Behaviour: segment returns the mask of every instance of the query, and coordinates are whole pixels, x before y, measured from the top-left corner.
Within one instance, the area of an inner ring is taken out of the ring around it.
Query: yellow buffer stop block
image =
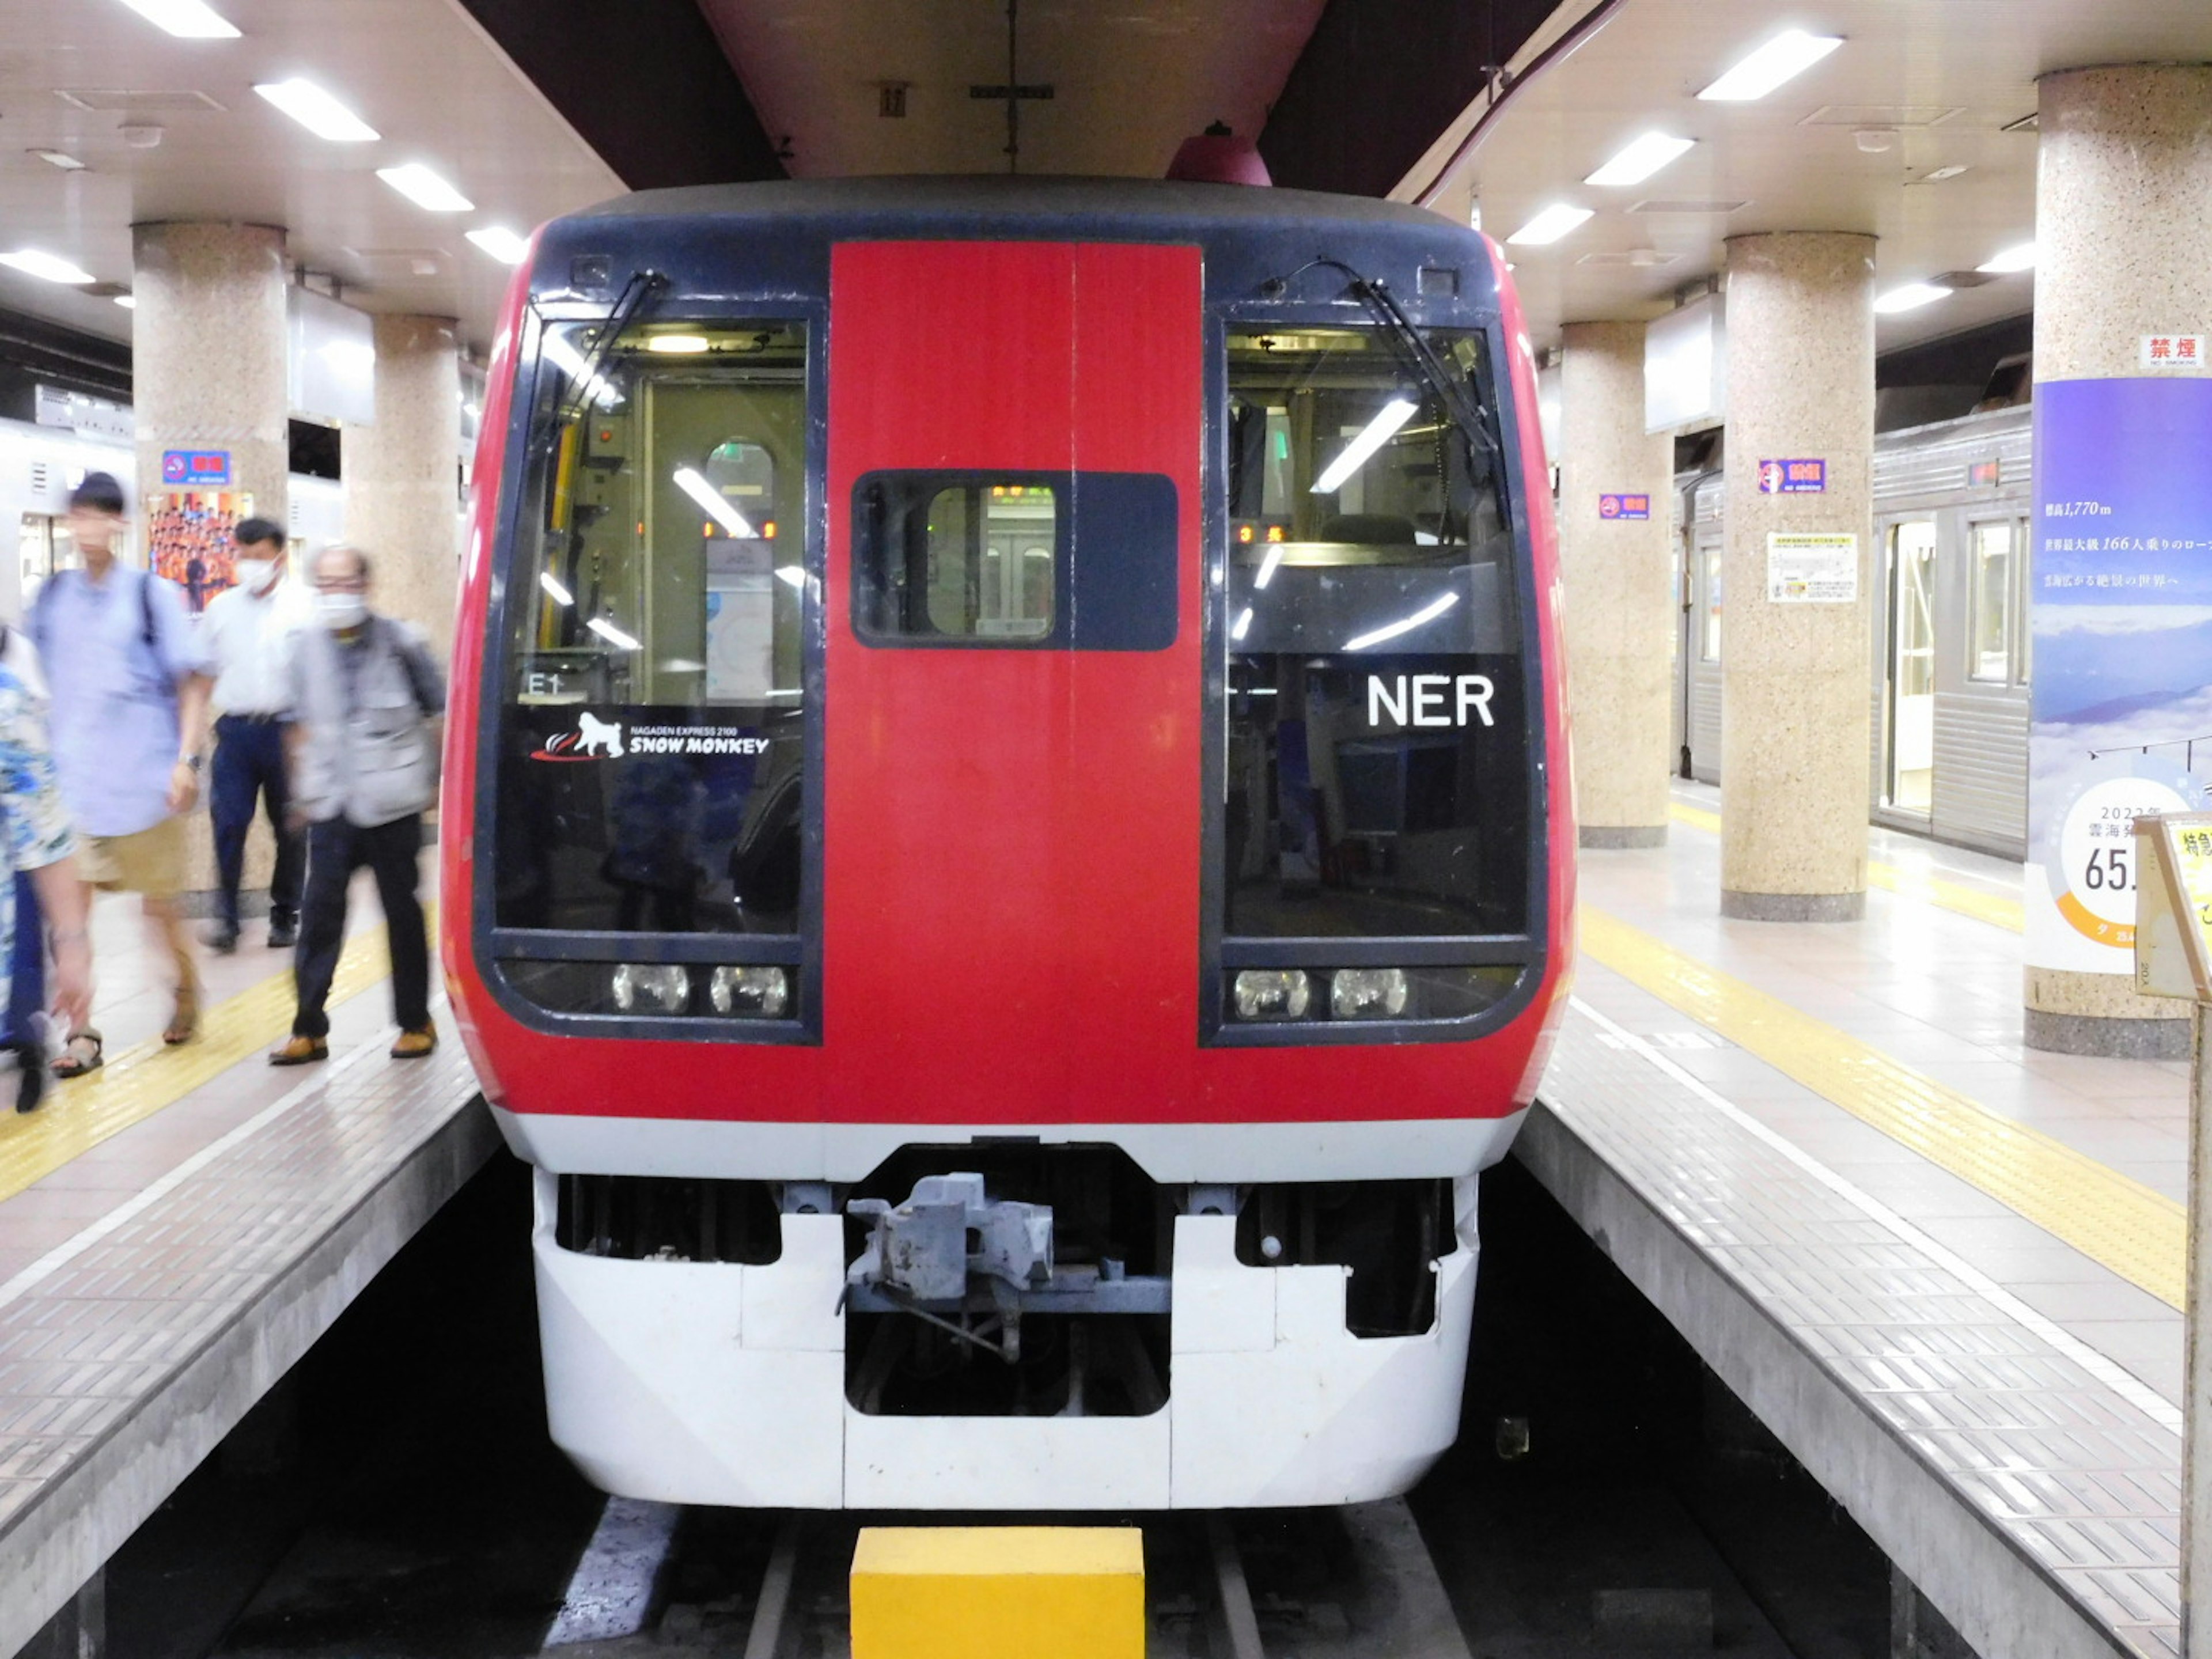
[[[1135,1528],[866,1528],[860,1534],[850,1577],[853,1659],[1141,1659],[1145,1647],[1144,1577],[1141,1533]]]

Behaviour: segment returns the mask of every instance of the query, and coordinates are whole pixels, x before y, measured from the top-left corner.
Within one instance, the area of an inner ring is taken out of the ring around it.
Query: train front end
[[[1565,981],[1572,849],[1553,617],[1553,552],[1527,347],[1494,249],[1429,216],[1380,204],[1206,185],[908,181],[730,187],[633,197],[541,232],[500,339],[466,572],[447,768],[445,951],[461,1028],[509,1144],[536,1168],[538,1292],[553,1436],[609,1492],[682,1503],[832,1508],[1132,1509],[1342,1503],[1402,1492],[1454,1438],[1472,1313],[1476,1172],[1502,1155],[1535,1086]]]

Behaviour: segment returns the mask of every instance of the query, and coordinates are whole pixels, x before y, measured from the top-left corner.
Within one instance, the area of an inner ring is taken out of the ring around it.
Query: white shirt
[[[289,670],[292,634],[307,621],[304,606],[294,598],[295,581],[287,576],[265,595],[257,595],[239,586],[224,591],[209,603],[200,621],[204,645],[216,676],[211,699],[217,713],[251,715],[289,714]]]

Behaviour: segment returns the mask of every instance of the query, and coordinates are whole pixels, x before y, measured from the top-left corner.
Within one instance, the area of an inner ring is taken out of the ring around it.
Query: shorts
[[[174,814],[137,833],[110,836],[80,835],[77,854],[79,874],[101,890],[133,891],[154,897],[171,897],[184,890],[187,854],[185,817]]]

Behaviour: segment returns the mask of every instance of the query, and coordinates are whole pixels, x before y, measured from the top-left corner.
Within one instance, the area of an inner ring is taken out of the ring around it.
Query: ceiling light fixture
[[[240,31],[201,0],[121,0],[127,8],[173,36],[187,39],[239,39]]]
[[[357,143],[375,141],[381,136],[331,94],[312,82],[300,78],[254,85],[254,93],[316,136],[331,142]]]
[[[492,258],[509,265],[519,265],[528,255],[530,246],[528,239],[502,227],[487,227],[465,233],[467,240]]]
[[[603,408],[612,409],[624,401],[622,393],[603,376],[591,371],[585,359],[567,339],[549,331],[541,337],[540,353],[572,380],[582,386],[586,394]]]
[[[113,296],[113,302],[119,307],[130,310],[136,310],[137,303],[135,295],[128,294]]]
[[[586,625],[589,629],[620,649],[633,652],[641,649],[641,642],[637,639],[621,629],[606,618],[595,617],[587,621]]]
[[[1828,56],[1843,43],[1840,37],[1814,36],[1802,30],[1794,29],[1784,32],[1741,59],[1697,94],[1700,100],[1710,101],[1752,101],[1764,97]]]
[[[36,250],[21,250],[0,255],[0,264],[46,281],[71,285],[88,285],[96,281],[93,276],[60,257]]]
[[[550,571],[541,571],[539,578],[540,588],[557,604],[565,607],[573,606],[574,594]]]
[[[1343,650],[1356,651],[1402,635],[1443,614],[1457,603],[1460,596],[1456,591],[1449,591],[1413,615],[1346,641]]]
[[[1393,398],[1346,445],[1311,486],[1311,494],[1328,494],[1338,490],[1416,411],[1417,404],[1404,398]]]
[[[739,510],[732,506],[701,473],[689,466],[675,469],[671,480],[720,524],[729,535],[740,538],[757,538],[757,532]]]
[[[1893,314],[1914,310],[1949,295],[1954,291],[1949,288],[1925,283],[1911,283],[1893,289],[1880,295],[1874,301],[1873,309],[1879,314]]]
[[[710,343],[706,337],[696,334],[668,333],[652,336],[647,341],[647,349],[653,352],[665,354],[695,355],[710,350]]]
[[[1583,181],[1593,186],[1623,187],[1642,183],[1695,146],[1695,141],[1653,131],[1644,133],[1624,147]]]
[[[377,176],[397,191],[426,210],[435,212],[458,212],[471,210],[474,204],[441,176],[424,165],[412,163],[378,170]]]
[[[33,148],[28,153],[64,171],[84,170],[87,165],[84,161],[65,152],[55,149]]]
[[[1558,241],[1593,216],[1593,210],[1565,204],[1555,204],[1543,209],[1506,240],[1510,245],[1540,246]]]
[[[2037,261],[2038,245],[2033,240],[2008,246],[1976,268],[1978,272],[1995,275],[2012,274],[2033,269]]]

